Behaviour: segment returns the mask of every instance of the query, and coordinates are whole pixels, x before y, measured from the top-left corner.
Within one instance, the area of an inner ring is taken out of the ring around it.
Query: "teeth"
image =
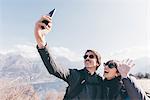
[[[105,71],[103,72],[107,73],[109,72]]]

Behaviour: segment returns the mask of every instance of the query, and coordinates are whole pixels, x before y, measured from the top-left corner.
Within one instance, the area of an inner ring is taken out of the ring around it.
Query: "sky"
[[[62,56],[66,56],[71,59],[80,59],[80,56],[83,55],[86,49],[95,49],[101,54],[104,59],[109,58],[126,58],[130,57],[134,59],[140,57],[146,56],[150,57],[150,0],[0,0],[0,51],[5,52],[20,48],[28,51],[33,50],[36,44],[34,36],[34,29],[35,23],[41,16],[46,14],[50,12],[53,8],[57,9],[53,17],[53,24],[52,31],[47,34],[46,40],[50,48],[52,48],[55,52],[55,54],[59,54]],[[32,49],[28,48],[32,47]]]

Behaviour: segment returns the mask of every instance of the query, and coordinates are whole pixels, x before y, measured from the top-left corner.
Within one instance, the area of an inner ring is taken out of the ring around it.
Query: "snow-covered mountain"
[[[14,53],[9,53],[4,55],[1,54],[0,57],[0,77],[2,78],[6,77],[9,78],[13,78],[22,77],[24,79],[31,79],[29,80],[33,79],[38,78],[38,77],[40,74],[42,78],[42,75],[45,75],[41,73],[46,72],[48,71],[44,70],[43,71],[44,67],[40,67],[43,66],[43,63],[38,61],[39,60],[35,61],[34,59],[28,58],[25,57],[20,54]]]
[[[65,92],[67,85],[65,82],[49,74],[44,65],[40,57],[41,56],[33,57],[28,57],[21,54],[23,53],[13,52],[12,53],[0,54],[0,79],[10,78],[14,80],[23,80],[24,83],[29,82],[40,95],[41,98],[43,98],[45,94],[49,91],[53,91],[60,92],[60,91]],[[144,58],[139,58],[134,60],[134,61],[136,65],[131,71],[131,73],[136,73],[140,72],[145,73],[145,72],[150,73],[150,58],[146,57],[142,57]],[[64,67],[72,68],[76,68],[80,69],[83,68],[83,61],[72,61],[65,57],[61,56],[57,56],[55,59],[58,64],[63,66]],[[103,68],[101,64],[101,69]],[[101,72],[100,72],[101,74],[103,73]]]
[[[0,54],[0,78],[6,77],[8,78],[12,78],[23,77],[21,78],[26,79],[34,81],[39,80],[44,78],[48,78],[51,77],[51,76],[46,69],[46,68],[43,63],[39,55],[37,58],[32,58],[24,56],[21,54],[14,52],[15,53]],[[72,62],[66,58],[64,57],[58,57],[55,59],[58,64],[64,66],[62,67],[74,68],[78,68],[79,69],[84,67],[81,67],[82,65],[80,61],[78,62]]]
[[[49,74],[46,69],[39,55],[36,59],[34,58],[28,58],[20,54],[15,52],[16,53],[0,54],[0,77],[14,77],[14,78],[19,76],[24,78],[28,77],[32,79],[37,79],[43,77],[49,77]],[[134,61],[136,65],[131,71],[131,73],[136,73],[140,72],[145,73],[150,73],[150,58],[146,57],[142,57],[144,58],[139,58],[134,60]],[[83,68],[83,63],[82,61],[78,61],[74,62],[64,57],[60,56],[59,56],[55,59],[57,63],[58,63],[64,67],[72,68],[76,68],[80,69]]]

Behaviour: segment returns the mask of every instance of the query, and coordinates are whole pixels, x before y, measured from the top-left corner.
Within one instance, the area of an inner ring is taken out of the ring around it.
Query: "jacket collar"
[[[90,75],[92,74],[85,68],[84,69],[85,73],[86,73],[91,76],[93,76],[97,74],[95,70],[94,74]]]

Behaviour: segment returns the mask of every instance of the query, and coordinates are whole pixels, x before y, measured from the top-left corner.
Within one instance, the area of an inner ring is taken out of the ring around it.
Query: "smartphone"
[[[52,17],[55,11],[55,7],[53,10],[48,13],[50,14],[46,14],[51,17]],[[41,21],[46,24],[47,26],[49,22],[46,20]],[[42,29],[45,29],[44,26],[41,26]]]

